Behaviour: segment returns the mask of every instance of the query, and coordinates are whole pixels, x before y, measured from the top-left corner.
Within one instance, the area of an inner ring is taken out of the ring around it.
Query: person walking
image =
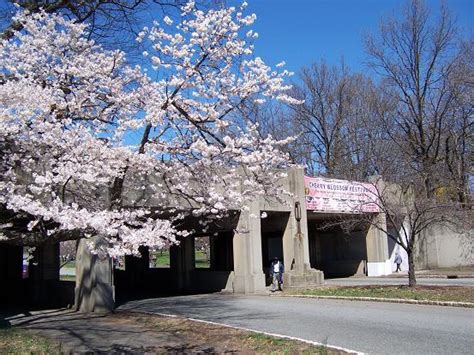
[[[397,272],[401,271],[401,267],[400,266],[402,262],[402,258],[401,256],[398,252],[395,254],[395,258],[394,261],[397,266],[396,271]]]
[[[284,269],[283,267],[283,263],[279,261],[280,260],[276,257],[275,257],[271,265],[270,272],[271,270],[272,282],[272,292],[276,291],[277,287],[280,292],[282,290],[283,276]]]

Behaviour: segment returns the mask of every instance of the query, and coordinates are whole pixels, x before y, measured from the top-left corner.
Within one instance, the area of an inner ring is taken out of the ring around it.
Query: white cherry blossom
[[[246,3],[239,8],[199,11],[191,0],[183,7],[180,21],[175,23],[167,17],[142,31],[136,39],[144,45],[143,66],[128,67],[123,52],[106,50],[86,37],[86,27],[54,14],[19,12],[14,20],[23,23],[23,29],[10,39],[0,43],[0,207],[4,216],[0,222],[2,239],[22,239],[31,244],[50,239],[102,236],[100,244],[89,243],[94,251],[115,257],[126,254],[137,254],[139,245],[162,248],[191,233],[180,223],[188,215],[205,220],[224,217],[230,209],[245,209],[246,200],[264,195],[280,197],[283,192],[276,182],[283,176],[278,170],[287,166],[287,158],[278,148],[292,140],[277,141],[270,137],[262,138],[254,124],[245,121],[238,113],[246,102],[261,103],[271,100],[296,103],[287,93],[289,88],[284,79],[292,73],[273,70],[259,57],[254,58],[251,40],[258,36],[249,28],[257,18],[254,14],[244,15]]]

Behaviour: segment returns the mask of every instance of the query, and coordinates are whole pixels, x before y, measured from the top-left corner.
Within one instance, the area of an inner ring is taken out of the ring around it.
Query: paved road
[[[132,301],[120,306],[119,309],[143,311],[157,313],[174,314],[257,330],[293,336],[372,354],[472,354],[474,346],[474,309],[416,305],[333,300],[324,300],[275,297],[210,294],[206,295],[184,296]]]
[[[366,285],[408,285],[408,278],[386,278],[372,277],[368,278],[360,277],[351,277],[349,278],[327,279],[325,281],[325,285],[353,286]],[[436,278],[423,278],[419,277],[416,282],[420,285],[451,286],[474,286],[474,278],[460,278],[456,279]]]

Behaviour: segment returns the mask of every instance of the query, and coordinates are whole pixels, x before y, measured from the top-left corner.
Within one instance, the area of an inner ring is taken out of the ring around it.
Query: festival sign
[[[344,180],[305,176],[304,180],[305,184],[306,206],[308,210],[327,212],[365,213],[376,213],[381,211],[377,203],[377,190],[373,184]]]

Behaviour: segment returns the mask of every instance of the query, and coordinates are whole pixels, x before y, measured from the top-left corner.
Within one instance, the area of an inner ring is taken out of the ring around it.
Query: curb
[[[420,300],[404,299],[386,298],[364,297],[337,296],[299,295],[282,295],[270,294],[269,297],[281,297],[304,298],[327,299],[341,300],[360,301],[380,302],[395,303],[411,304],[424,305],[447,306],[451,307],[474,308],[474,303],[468,302],[460,302],[442,301]]]
[[[430,274],[422,275],[424,274],[420,274],[418,275],[417,276],[417,280],[420,279],[469,279],[474,278],[474,275],[470,274],[463,275],[453,274],[442,275],[436,274]],[[381,276],[378,278],[403,279],[408,279],[408,275],[398,275],[391,274],[391,275],[385,276]]]
[[[178,315],[162,313],[158,312],[142,311],[132,310],[121,310],[116,313],[134,313],[152,315],[171,318],[179,318],[201,323],[215,325],[238,330],[245,331],[258,334],[264,334],[264,335],[278,338],[283,339],[293,340],[301,342],[315,346],[322,346],[335,350],[343,351],[350,354],[360,355],[364,355],[365,353],[354,350],[341,347],[333,345],[321,343],[296,337],[284,335],[251,329],[243,327],[227,325],[227,324],[220,323]]]

